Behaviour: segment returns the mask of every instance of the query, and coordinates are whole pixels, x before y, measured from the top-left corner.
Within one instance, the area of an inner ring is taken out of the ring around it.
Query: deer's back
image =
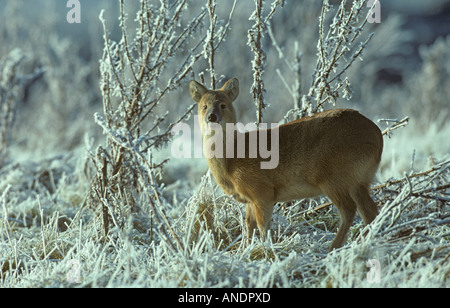
[[[355,110],[347,109],[334,109],[279,126],[279,165],[273,169],[261,169],[259,162],[262,158],[254,159],[228,159],[228,165],[231,179],[235,186],[246,185],[255,186],[256,191],[273,188],[275,201],[281,201],[308,197],[320,194],[320,185],[327,181],[334,185],[343,187],[353,185],[352,183],[371,182],[380,162],[383,144],[381,132],[375,124]]]

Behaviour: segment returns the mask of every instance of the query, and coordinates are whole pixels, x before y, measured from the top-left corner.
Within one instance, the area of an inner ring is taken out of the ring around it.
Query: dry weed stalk
[[[263,8],[264,0],[254,0],[255,4],[255,9],[249,19],[254,21],[254,24],[248,32],[248,40],[247,44],[250,46],[251,50],[254,54],[254,58],[252,62],[253,78],[254,80],[251,89],[251,93],[253,97],[253,100],[257,108],[256,115],[256,123],[259,124],[262,122],[262,113],[266,106],[264,99],[264,95],[265,89],[263,79],[264,70],[266,65],[266,55],[262,47],[263,43],[262,42],[264,35],[268,28],[268,24],[279,5],[284,6],[284,1],[276,0],[272,3],[271,10],[265,18],[263,15]]]
[[[215,69],[215,53],[216,51],[224,40],[230,29],[230,24],[237,4],[237,0],[235,0],[233,4],[227,21],[225,25],[218,28],[218,16],[216,13],[216,9],[217,5],[216,0],[208,0],[207,5],[207,9],[209,18],[209,22],[210,26],[207,32],[207,39],[205,40],[204,51],[204,56],[208,63],[208,70],[210,75],[211,85],[211,89],[216,89],[216,78],[217,80]],[[203,77],[203,74],[200,75]]]

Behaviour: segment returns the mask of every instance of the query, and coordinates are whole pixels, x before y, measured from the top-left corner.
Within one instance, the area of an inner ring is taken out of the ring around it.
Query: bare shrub
[[[201,11],[198,15],[187,23],[182,25],[182,16],[187,5],[186,1],[176,1],[171,4],[161,1],[157,10],[148,0],[142,0],[136,15],[136,31],[132,33],[127,25],[128,13],[124,1],[120,1],[120,19],[121,37],[118,43],[110,38],[102,11],[100,17],[104,30],[104,53],[100,63],[101,79],[100,86],[103,98],[103,115],[95,114],[95,120],[103,129],[106,136],[106,146],[98,148],[96,153],[91,157],[97,171],[91,189],[91,203],[99,203],[102,209],[105,237],[108,233],[111,224],[123,229],[133,211],[150,211],[159,224],[159,229],[167,238],[174,248],[176,240],[161,208],[160,193],[156,180],[158,173],[164,162],[154,163],[151,150],[159,148],[168,140],[173,122],[165,131],[160,131],[160,125],[165,117],[154,112],[163,101],[166,95],[180,86],[182,81],[191,73],[193,64],[200,58],[202,52],[196,52],[201,41],[194,46],[182,62],[176,64],[176,69],[167,75],[168,66],[175,57],[183,57],[183,48],[201,24],[205,12]],[[145,203],[150,204],[150,208],[140,208],[140,194],[145,196]],[[142,131],[144,122],[154,122],[146,131]],[[183,119],[192,111],[192,106],[179,120]]]
[[[184,112],[177,121],[163,125],[168,112],[164,114],[160,111],[167,108],[169,94],[182,86],[185,78],[193,76],[193,66],[203,56],[208,60],[212,86],[215,85],[214,54],[228,31],[228,26],[218,27],[215,11],[215,1],[209,1],[207,8],[202,9],[192,18],[186,21],[183,14],[187,7],[187,1],[182,0],[169,3],[161,1],[158,8],[146,0],[142,0],[136,15],[136,32],[130,31],[127,22],[128,11],[123,1],[120,1],[120,16],[121,38],[119,42],[115,42],[109,37],[103,11],[100,16],[105,32],[105,45],[103,57],[100,63],[101,75],[101,88],[103,99],[103,115],[95,114],[96,122],[102,127],[106,135],[106,147],[98,147],[96,154],[92,153],[92,159],[97,171],[92,187],[91,202],[100,201],[102,209],[104,231],[106,236],[112,223],[123,229],[132,212],[144,210],[157,222],[158,232],[162,232],[173,248],[181,246],[162,209],[160,188],[156,178],[167,160],[155,163],[151,152],[164,146],[171,136],[171,127],[188,117],[195,105],[193,105]],[[210,18],[210,28],[206,36],[198,35],[199,30],[208,14]],[[142,208],[142,202],[151,206]]]
[[[364,0],[354,1],[350,9],[346,9],[347,2],[342,0],[331,22],[328,15],[332,7],[327,0],[324,0],[319,21],[319,37],[317,45],[317,58],[316,67],[313,74],[312,82],[307,94],[299,95],[301,82],[301,77],[298,72],[301,71],[300,62],[301,58],[297,50],[294,64],[291,64],[292,70],[297,71],[297,79],[294,92],[285,80],[284,83],[294,100],[294,106],[296,108],[287,113],[295,118],[299,118],[319,112],[324,110],[324,104],[328,102],[335,105],[338,98],[351,99],[353,90],[352,90],[349,78],[345,77],[347,71],[357,59],[361,59],[364,50],[375,33],[371,33],[365,40],[361,41],[360,37],[367,22],[367,16],[370,8],[367,7],[368,1]]]

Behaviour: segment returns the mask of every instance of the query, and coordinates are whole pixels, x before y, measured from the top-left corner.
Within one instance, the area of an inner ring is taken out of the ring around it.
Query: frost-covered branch
[[[439,225],[449,224],[449,219],[450,213],[444,214],[438,214],[438,212],[446,212],[438,210],[450,206],[450,200],[449,196],[450,188],[450,162],[448,160],[435,165],[429,170],[409,175],[405,173],[404,178],[396,180],[388,180],[386,183],[373,187],[374,193],[379,204],[381,204],[381,210],[379,215],[370,228],[369,237],[363,240],[367,241],[376,236],[380,239],[391,242],[402,240],[423,233]]]
[[[391,136],[393,131],[402,127],[406,126],[409,122],[409,117],[406,117],[401,120],[395,119],[379,119],[378,122],[394,123],[392,124],[382,132],[382,135],[386,135],[389,139]]]
[[[216,13],[216,9],[217,5],[216,0],[207,0],[207,8],[209,19],[209,28],[207,32],[206,39],[204,45],[204,56],[208,63],[208,71],[210,75],[211,82],[210,87],[212,89],[216,89],[216,82],[215,59],[215,55],[216,51],[224,40],[228,33],[230,28],[230,24],[236,7],[237,0],[235,0],[231,8],[229,16],[227,21],[225,25],[219,27],[218,23],[219,23],[218,15]]]
[[[319,54],[312,84],[308,94],[308,98],[303,102],[309,102],[302,107],[304,113],[312,99],[315,103],[310,112],[315,113],[323,110],[323,106],[327,101],[334,105],[340,95],[339,90],[341,91],[344,98],[350,99],[352,95],[352,91],[348,78],[342,79],[344,73],[348,70],[355,59],[360,58],[364,49],[367,45],[373,35],[371,34],[365,42],[361,43],[357,51],[352,52],[353,45],[355,41],[361,34],[363,28],[367,21],[365,18],[361,23],[359,18],[367,16],[363,12],[368,0],[355,0],[350,10],[346,11],[346,1],[342,1],[332,22],[329,26],[327,34],[325,36],[325,22],[327,15],[331,8],[328,0],[324,0],[322,11],[319,20],[319,31],[320,35],[317,48]],[[351,55],[350,61],[345,58]],[[344,66],[339,62],[344,61]]]
[[[362,42],[357,43],[367,22],[367,11],[371,9],[367,6],[368,0],[354,0],[351,8],[347,9],[347,1],[342,1],[331,21],[329,21],[329,12],[332,10],[333,6],[329,4],[328,0],[324,0],[319,20],[319,38],[317,44],[317,61],[310,88],[306,94],[301,94],[301,104],[299,98],[298,91],[290,91],[294,99],[294,109],[289,111],[287,117],[292,115],[296,118],[302,117],[322,111],[326,103],[330,103],[334,105],[339,97],[347,99],[351,99],[353,91],[351,87],[350,80],[345,75],[348,70],[357,59],[362,59],[363,52],[374,35],[370,33],[367,38]],[[285,87],[299,89],[299,86],[290,87],[284,81]]]
[[[294,110],[300,110],[301,106],[302,88],[302,84],[301,80],[302,76],[302,68],[301,63],[302,57],[302,53],[299,49],[298,41],[295,42],[294,49],[295,59],[292,61],[289,60],[280,46],[276,40],[271,27],[270,24],[268,28],[268,33],[271,38],[272,44],[277,51],[280,59],[284,59],[284,61],[289,69],[294,75],[295,79],[293,85],[289,85],[289,84],[285,77],[282,73],[280,69],[276,70],[277,74],[281,80],[283,84],[293,100]],[[289,115],[285,116],[288,117]]]

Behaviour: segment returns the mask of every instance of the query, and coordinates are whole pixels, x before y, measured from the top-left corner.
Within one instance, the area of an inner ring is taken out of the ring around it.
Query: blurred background
[[[105,15],[112,40],[120,38],[118,23],[118,2],[109,0],[81,1],[81,24],[69,24],[66,19],[67,0],[0,0],[0,66],[12,51],[20,49],[24,56],[20,70],[22,76],[35,76],[23,79],[23,89],[20,93],[10,146],[10,156],[13,161],[36,160],[85,147],[85,140],[91,140],[94,144],[103,142],[101,129],[94,123],[93,114],[102,111],[102,100],[99,85],[99,63],[103,50],[103,29],[98,17],[101,9],[105,9]],[[337,106],[357,109],[376,122],[379,118],[401,119],[409,115],[410,125],[395,132],[391,139],[385,139],[385,148],[380,174],[382,179],[408,171],[426,168],[430,162],[442,160],[450,153],[450,0],[395,0],[381,2],[382,15],[380,24],[368,24],[363,37],[376,33],[363,55],[364,61],[356,61],[348,73],[354,93],[350,101],[341,98]],[[290,0],[273,15],[272,24],[274,37],[286,57],[281,59],[268,34],[264,38],[264,50],[267,56],[267,63],[264,75],[266,89],[265,100],[270,105],[264,113],[264,122],[278,122],[294,104],[276,70],[289,82],[295,78],[285,61],[294,61],[296,54],[295,44],[301,53],[302,91],[308,91],[316,62],[318,23],[322,2],[317,0]],[[221,79],[219,86],[230,77],[238,77],[241,84],[240,96],[236,104],[239,122],[254,122],[256,110],[250,92],[253,76],[251,68],[252,53],[247,43],[247,34],[252,24],[249,18],[255,8],[252,0],[239,0],[234,14],[230,32],[216,54],[216,73]],[[207,169],[203,159],[184,159],[170,161],[166,176],[167,183],[174,182],[176,178],[185,177],[196,184]],[[169,112],[166,124],[185,112],[192,103],[186,87],[171,95],[165,106]],[[227,20],[233,0],[218,2],[218,14],[223,20]],[[192,16],[204,6],[206,1],[192,1],[185,15]],[[193,79],[208,66],[204,59],[198,65]],[[162,157],[170,156],[170,145],[158,154]],[[138,7],[138,1],[128,1],[129,8]],[[135,11],[131,9],[129,19],[133,20]],[[341,2],[329,0],[333,6]],[[208,28],[207,21],[202,30],[206,32]],[[266,9],[270,9],[271,2],[266,2]],[[382,122],[378,125],[383,129],[387,126]]]

